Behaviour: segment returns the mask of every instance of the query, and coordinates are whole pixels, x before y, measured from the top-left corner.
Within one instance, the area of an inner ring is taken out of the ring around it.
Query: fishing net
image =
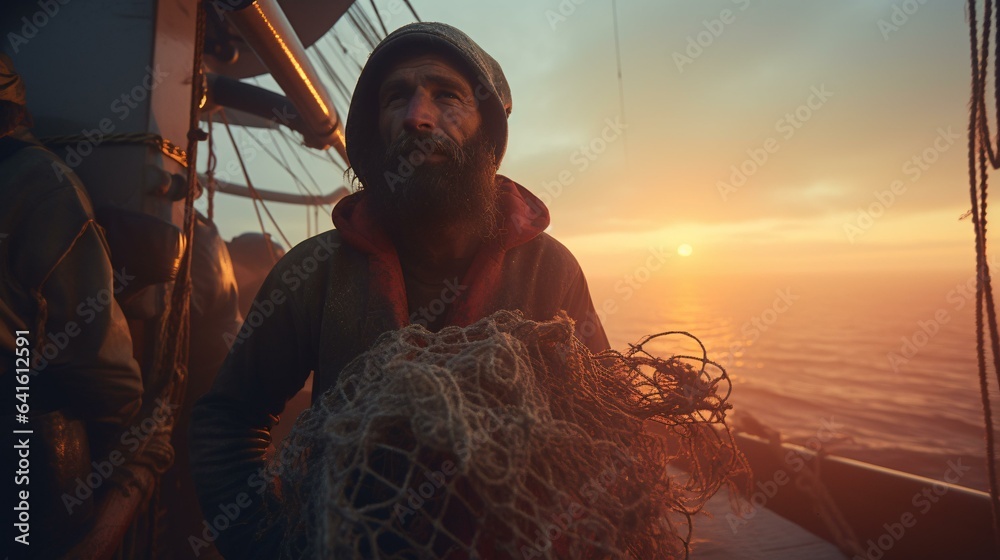
[[[653,357],[639,343],[623,354],[611,350],[594,356],[573,335],[573,322],[564,315],[546,323],[526,320],[519,313],[501,311],[468,327],[448,327],[435,334],[417,325],[381,335],[372,349],[348,364],[336,384],[300,417],[283,445],[306,451],[271,471],[279,474],[280,505],[268,513],[285,528],[284,555],[293,558],[547,558],[677,558],[686,557],[693,515],[724,484],[732,485],[745,465],[724,423],[730,385],[723,369],[701,356]]]

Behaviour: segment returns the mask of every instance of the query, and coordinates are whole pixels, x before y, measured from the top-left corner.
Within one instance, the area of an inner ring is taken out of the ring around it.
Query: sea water
[[[965,271],[927,273],[754,274],[719,276],[690,276],[662,274],[625,288],[620,279],[590,276],[590,287],[613,347],[623,350],[648,334],[670,330],[685,330],[697,336],[707,348],[709,358],[724,365],[733,380],[734,417],[748,414],[781,432],[788,442],[824,442],[830,452],[940,480],[953,460],[972,467],[957,484],[983,490],[987,489],[984,425],[977,366],[975,331],[975,277]],[[660,355],[701,352],[696,345],[679,337],[670,337],[652,342],[647,348]],[[995,417],[1000,415],[995,374],[990,373]]]

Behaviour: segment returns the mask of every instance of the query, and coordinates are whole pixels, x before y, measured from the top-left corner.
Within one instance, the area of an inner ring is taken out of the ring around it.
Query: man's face
[[[440,223],[464,224],[473,234],[490,235],[497,219],[496,162],[495,150],[483,124],[474,94],[468,80],[441,56],[427,55],[403,60],[389,69],[379,88],[379,129],[383,154],[365,187],[384,226],[401,233],[418,231]]]
[[[387,147],[397,140],[403,132],[444,135],[461,147],[480,127],[482,121],[473,90],[467,79],[442,57],[435,55],[424,55],[402,61],[391,68],[382,82],[379,92],[379,130],[384,143]],[[428,156],[430,161],[440,160],[443,155],[434,153]]]

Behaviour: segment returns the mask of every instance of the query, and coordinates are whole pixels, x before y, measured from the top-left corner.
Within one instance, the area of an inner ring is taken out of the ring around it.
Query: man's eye
[[[439,97],[441,97],[453,99],[460,99],[460,97],[457,93],[449,91],[444,91],[439,94]]]
[[[393,93],[385,96],[383,102],[384,105],[389,105],[399,101],[403,100],[403,96],[398,93]]]

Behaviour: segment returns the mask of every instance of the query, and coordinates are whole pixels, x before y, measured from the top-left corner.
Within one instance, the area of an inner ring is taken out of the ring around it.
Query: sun
[[[688,244],[683,244],[678,247],[677,252],[681,257],[686,257],[690,256],[693,252],[693,248]]]

